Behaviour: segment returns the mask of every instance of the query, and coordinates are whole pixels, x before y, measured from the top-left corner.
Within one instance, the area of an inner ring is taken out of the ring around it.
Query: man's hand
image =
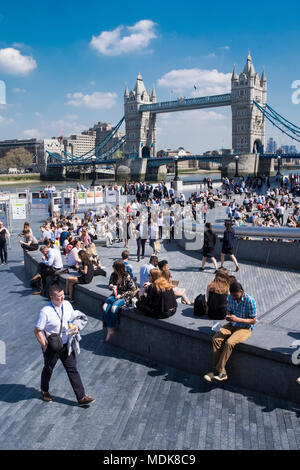
[[[42,348],[43,352],[45,352],[47,348],[47,347],[48,346],[46,342],[43,346],[42,344]]]
[[[240,319],[236,316],[232,314],[228,314],[226,317],[226,320],[233,322],[238,322]]]
[[[72,327],[71,334],[73,335],[77,334],[79,330],[77,325],[74,324],[73,329]]]

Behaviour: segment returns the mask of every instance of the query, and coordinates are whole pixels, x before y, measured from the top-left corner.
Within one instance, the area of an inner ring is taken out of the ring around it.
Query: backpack
[[[207,304],[205,299],[205,295],[201,294],[200,294],[195,298],[194,303],[194,316],[202,316],[207,314]]]

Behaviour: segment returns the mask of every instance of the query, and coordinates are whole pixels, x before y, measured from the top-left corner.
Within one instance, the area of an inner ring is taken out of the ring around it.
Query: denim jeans
[[[108,328],[113,328],[116,326],[117,320],[117,315],[118,311],[124,304],[125,303],[124,299],[120,299],[116,300],[114,296],[110,296],[105,300],[104,305],[106,304],[106,308],[104,309],[103,310],[104,316],[104,320]]]
[[[0,256],[2,264],[4,261],[6,264],[7,260],[7,242],[5,241],[4,243],[0,244]]]

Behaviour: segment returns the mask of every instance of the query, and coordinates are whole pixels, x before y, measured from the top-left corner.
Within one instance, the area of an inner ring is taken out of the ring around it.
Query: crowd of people
[[[214,189],[212,180],[205,181],[203,188],[187,197],[184,193],[175,194],[174,190],[162,182],[155,186],[144,183],[125,183],[121,192],[129,197],[126,204],[101,206],[97,211],[90,209],[81,217],[73,213],[67,216],[59,215],[47,220],[40,228],[41,237],[35,237],[29,224],[25,222],[19,245],[25,250],[31,251],[40,249],[43,257],[30,284],[37,289],[34,293],[48,295],[51,299],[61,297],[63,307],[65,299],[73,302],[74,288],[77,284],[90,284],[96,275],[106,276],[105,268],[101,263],[96,247],[97,241],[105,242],[107,247],[115,243],[124,243],[120,258],[114,261],[107,286],[111,293],[104,302],[102,308],[104,324],[107,328],[106,343],[114,336],[121,308],[133,306],[141,313],[156,318],[168,318],[176,313],[178,297],[185,305],[194,305],[187,296],[185,287],[178,286],[178,281],[172,279],[169,263],[166,259],[159,260],[160,244],[165,238],[170,243],[182,228],[181,221],[204,222],[205,228],[202,264],[199,269],[203,272],[207,257],[212,260],[215,270],[215,279],[208,285],[205,297],[208,317],[214,321],[212,328],[216,331],[212,341],[212,371],[205,375],[205,380],[227,380],[226,364],[235,345],[249,338],[256,322],[256,303],[234,276],[230,276],[224,266],[225,257],[229,254],[238,272],[239,266],[233,252],[235,237],[234,227],[243,225],[300,227],[299,201],[292,191],[300,182],[297,174],[287,180],[283,179],[271,188],[267,179],[241,178],[237,182],[224,177],[221,188]],[[207,218],[208,211],[217,205],[224,207],[225,228],[222,243],[221,267],[218,266],[215,254],[216,236]],[[130,261],[129,240],[136,240],[136,262],[145,259],[145,247],[148,240],[153,252],[149,261],[139,268],[139,279],[135,278]],[[53,291],[52,286],[57,284],[57,274],[68,271],[65,293]],[[73,383],[79,402],[90,403],[94,400],[86,394],[82,387]],[[42,398],[49,402],[48,383],[44,376]],[[227,323],[217,331],[219,321],[227,319]],[[236,203],[237,196],[242,196],[242,203]],[[261,190],[266,184],[265,193]],[[40,331],[37,325],[36,336]]]

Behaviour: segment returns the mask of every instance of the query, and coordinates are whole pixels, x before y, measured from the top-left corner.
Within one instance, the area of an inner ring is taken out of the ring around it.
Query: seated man
[[[131,278],[135,280],[132,267],[128,262],[130,254],[129,250],[124,250],[121,255],[125,266],[125,270],[129,273]]]
[[[214,379],[220,381],[227,380],[228,378],[225,367],[235,345],[244,342],[251,336],[256,321],[256,304],[254,299],[249,295],[245,293],[241,284],[237,282],[233,282],[230,286],[230,294],[228,300],[228,313],[225,319],[230,322],[226,324],[214,335],[212,340],[213,344],[213,371],[205,375],[204,379],[210,382]]]
[[[37,273],[30,281],[36,285],[38,290],[33,294],[37,295],[41,294],[42,290],[45,285],[47,277],[53,275],[57,271],[63,268],[63,264],[61,256],[60,250],[56,248],[52,248],[44,245],[39,248],[42,254],[42,262],[39,263]]]

